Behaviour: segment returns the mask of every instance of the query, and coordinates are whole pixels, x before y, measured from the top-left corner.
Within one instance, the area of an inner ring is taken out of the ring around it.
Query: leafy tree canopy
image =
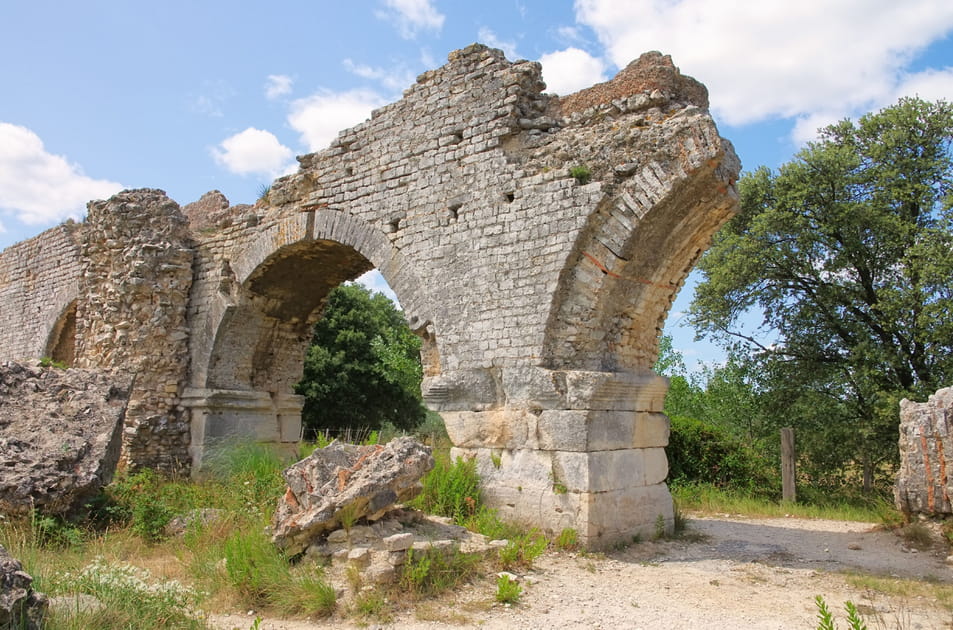
[[[775,403],[775,411],[822,432],[829,449],[837,450],[842,465],[849,459],[863,463],[866,481],[876,465],[896,455],[897,403],[902,396],[922,397],[953,381],[953,140],[953,108],[949,103],[907,99],[853,123],[846,120],[822,130],[820,136],[775,173],[763,166],[739,181],[740,211],[716,236],[699,265],[704,280],[697,287],[689,319],[700,335],[708,335],[727,345],[742,339],[762,373],[762,381]],[[760,327],[746,325],[752,309],[762,315]],[[767,332],[780,342],[774,346],[759,342]]]
[[[312,344],[306,356],[303,379],[296,387],[296,392],[305,396],[303,415],[306,436],[314,436],[317,432],[327,430],[380,428],[387,422],[400,429],[411,430],[424,419],[426,411],[421,402],[420,385],[422,373],[419,356],[420,340],[408,328],[401,313],[390,299],[379,293],[372,293],[360,284],[348,283],[336,288],[329,294],[323,317],[315,326]]]

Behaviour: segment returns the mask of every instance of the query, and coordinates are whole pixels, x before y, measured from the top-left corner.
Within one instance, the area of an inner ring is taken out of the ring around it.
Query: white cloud
[[[397,296],[377,269],[373,269],[365,273],[356,279],[356,282],[364,286],[372,291],[378,292],[383,294],[390,299],[397,305],[398,309],[401,308]]]
[[[953,66],[942,69],[932,69],[902,76],[892,101],[904,96],[912,97],[917,96],[925,100],[933,101],[941,99],[950,100],[953,96]]]
[[[603,61],[578,48],[572,47],[563,50],[541,55],[540,60],[543,70],[543,78],[547,85],[547,90],[562,95],[566,95],[606,80],[605,72],[606,66]]]
[[[265,95],[267,99],[274,100],[291,93],[294,80],[290,76],[284,75],[268,75],[265,85]]]
[[[498,37],[493,30],[487,27],[481,27],[478,31],[478,41],[490,47],[502,50],[507,58],[512,61],[517,60],[521,58],[516,49],[516,42],[511,40],[503,40]]]
[[[377,81],[381,83],[387,90],[398,92],[411,86],[416,80],[416,75],[405,67],[401,66],[389,68],[374,67],[356,63],[347,57],[343,62],[344,67],[350,72],[360,77]]]
[[[312,152],[326,148],[340,131],[355,125],[369,118],[372,110],[386,103],[379,94],[369,90],[353,90],[344,92],[320,92],[309,97],[297,100],[292,103],[288,121],[291,127],[300,133],[303,141]]]
[[[733,3],[731,11],[722,3],[705,0],[627,0],[575,0],[577,21],[593,28],[611,60],[621,68],[647,50],[658,50],[671,55],[681,70],[708,85],[714,112],[729,124],[745,124],[773,117],[807,117],[830,110],[863,111],[887,104],[904,78],[903,72],[910,60],[930,43],[953,29],[953,4],[947,0],[909,0],[900,4],[894,0],[802,0],[793,3],[786,0],[751,0]]]
[[[384,0],[384,4],[389,10],[376,12],[377,17],[388,21],[392,21],[402,37],[406,39],[414,39],[420,30],[425,30],[441,31],[446,15],[439,13],[429,0]]]
[[[79,219],[85,212],[85,205],[89,200],[107,198],[124,188],[121,184],[111,181],[94,179],[86,176],[78,165],[70,163],[65,157],[48,153],[40,137],[28,128],[0,121],[0,209],[27,224],[34,225],[57,222],[70,218]]]
[[[293,152],[278,141],[277,137],[267,131],[249,127],[243,131],[228,137],[211,151],[215,160],[231,172],[241,175],[259,174],[273,177],[292,171],[294,166]]]

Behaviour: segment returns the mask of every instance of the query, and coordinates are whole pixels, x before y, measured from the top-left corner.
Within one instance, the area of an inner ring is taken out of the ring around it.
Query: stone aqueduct
[[[679,288],[715,230],[733,214],[739,161],[708,115],[707,90],[658,53],[647,53],[610,81],[566,97],[546,95],[537,62],[508,62],[499,51],[476,45],[451,53],[447,66],[422,74],[401,100],[375,111],[368,121],[342,132],[327,150],[301,157],[298,173],[276,180],[266,198],[251,206],[231,206],[216,192],[182,208],[156,189],[127,190],[106,201],[90,202],[85,222],[64,224],[0,253],[0,359],[50,356],[80,367],[129,370],[137,374],[125,421],[124,458],[129,464],[167,469],[199,468],[204,450],[215,438],[238,434],[279,443],[299,440],[301,398],[293,394],[311,332],[330,288],[377,267],[399,298],[411,328],[423,338],[424,400],[444,417],[457,454],[476,456],[490,502],[505,516],[557,531],[573,526],[588,545],[606,544],[654,529],[660,515],[669,526],[674,512],[666,485],[668,420],[660,411],[668,381],[652,372],[663,320]]]

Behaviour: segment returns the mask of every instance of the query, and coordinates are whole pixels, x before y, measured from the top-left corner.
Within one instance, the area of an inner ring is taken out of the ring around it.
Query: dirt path
[[[441,602],[420,606],[384,624],[337,619],[315,621],[263,619],[260,630],[303,630],[311,628],[396,628],[412,630],[447,627],[494,629],[610,629],[769,630],[810,629],[816,627],[815,595],[823,595],[840,620],[845,599],[859,604],[872,628],[953,629],[953,614],[928,597],[888,596],[848,585],[843,572],[871,574],[953,584],[953,569],[942,556],[907,550],[896,536],[865,523],[795,519],[749,519],[700,517],[691,519],[690,528],[696,535],[684,540],[646,542],[606,554],[548,554],[537,560],[533,570],[519,577],[525,590],[518,605],[508,607],[493,603],[496,582],[484,581],[466,587]],[[226,630],[249,628],[255,616],[235,615],[215,618],[216,627]]]

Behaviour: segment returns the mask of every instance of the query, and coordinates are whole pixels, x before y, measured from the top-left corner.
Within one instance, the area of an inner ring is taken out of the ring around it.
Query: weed
[[[501,603],[509,604],[513,604],[517,603],[522,593],[522,587],[507,574],[504,573],[498,576],[497,585],[496,600]]]
[[[84,534],[76,525],[57,517],[40,514],[33,510],[30,518],[33,540],[38,546],[59,548],[82,547],[84,543]]]
[[[492,464],[493,464],[494,468],[499,469],[502,464],[502,453],[493,453],[491,452],[490,456]]]
[[[368,617],[376,619],[382,622],[387,623],[391,621],[391,616],[387,599],[381,592],[371,589],[359,593],[355,598],[353,604],[353,608],[356,614],[363,617]]]
[[[68,364],[62,361],[52,359],[51,357],[42,357],[39,364],[42,367],[50,367],[64,370],[69,368]]]
[[[271,190],[271,185],[261,184],[258,189],[258,195],[257,199],[266,203],[269,201],[269,197]]]
[[[655,539],[658,540],[664,538],[666,534],[666,525],[664,517],[662,514],[658,514],[657,518],[656,518],[654,527],[655,529]]]
[[[833,615],[822,596],[819,595],[815,597],[815,604],[818,610],[818,621],[817,630],[836,630],[836,626]],[[849,630],[867,630],[868,627],[855,606],[850,600],[845,603],[845,609],[847,613],[846,619],[848,623]]]
[[[480,558],[475,555],[462,553],[457,546],[446,549],[429,548],[423,551],[409,550],[398,581],[401,587],[414,594],[421,595],[432,595],[447,591],[471,579],[475,574]]]
[[[558,549],[566,551],[572,551],[578,548],[578,534],[576,530],[572,528],[564,528],[553,542],[554,546]]]
[[[588,183],[591,178],[591,169],[585,164],[570,167],[569,173],[578,183],[583,185]]]
[[[515,568],[527,568],[531,566],[534,560],[544,552],[548,544],[546,539],[539,530],[533,529],[528,532],[510,539],[506,546],[499,550],[499,560],[503,570],[509,570]]]
[[[560,495],[566,494],[568,490],[567,486],[563,483],[555,471],[551,471],[549,476],[552,484],[552,489],[555,494]]]
[[[88,594],[94,596],[103,605],[85,610],[79,607],[66,613],[59,623],[64,626],[75,624],[87,627],[103,627],[200,628],[204,625],[196,608],[197,596],[194,591],[175,581],[156,581],[148,571],[126,564],[109,564],[102,557],[98,557],[78,573],[64,573],[55,575],[51,580],[52,590],[58,593]]]
[[[456,524],[462,525],[477,513],[482,504],[479,488],[479,478],[476,471],[475,459],[459,457],[451,464],[449,456],[441,453],[435,453],[435,466],[422,480],[423,490],[411,503],[412,506],[429,513],[452,518]]]

